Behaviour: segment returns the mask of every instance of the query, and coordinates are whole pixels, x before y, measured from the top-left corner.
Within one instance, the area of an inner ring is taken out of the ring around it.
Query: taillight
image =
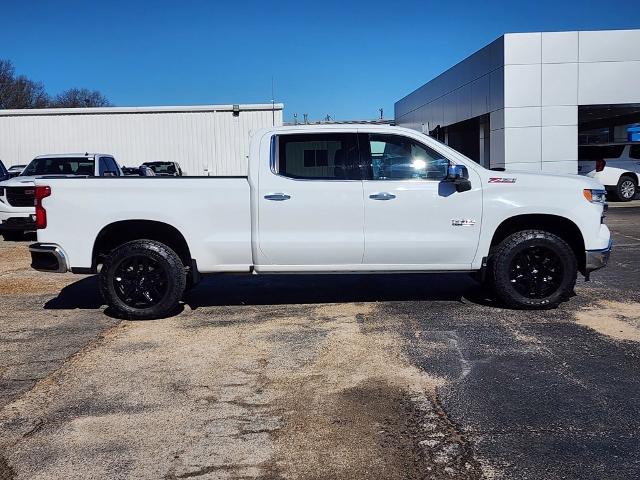
[[[598,159],[600,160],[596,160],[596,172],[600,172],[603,171],[606,165],[606,161],[603,159]]]
[[[36,186],[34,191],[35,199],[35,229],[42,229],[46,228],[47,224],[47,216],[46,211],[42,205],[42,200],[47,197],[51,195],[51,188],[48,186]]]

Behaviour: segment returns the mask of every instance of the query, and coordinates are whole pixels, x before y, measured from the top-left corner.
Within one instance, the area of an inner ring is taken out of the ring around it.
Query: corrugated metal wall
[[[137,166],[146,161],[178,161],[187,175],[246,175],[250,131],[272,125],[275,112],[275,124],[282,125],[282,106],[278,105],[274,113],[269,104],[263,110],[255,109],[245,110],[241,104],[239,116],[233,116],[233,111],[192,111],[146,112],[142,109],[125,112],[86,113],[8,115],[0,111],[0,159],[7,165],[26,164],[36,156],[46,154],[96,152],[114,154],[121,166]],[[79,109],[94,112],[100,109]]]

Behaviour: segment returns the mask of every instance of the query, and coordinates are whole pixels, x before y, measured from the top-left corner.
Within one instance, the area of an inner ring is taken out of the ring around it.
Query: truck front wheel
[[[497,296],[509,307],[525,309],[546,309],[553,308],[569,298],[573,291],[577,275],[577,263],[575,255],[570,246],[560,237],[542,230],[527,230],[514,233],[502,241],[497,248],[492,260],[494,289]]]
[[[186,286],[186,270],[179,257],[172,249],[160,242],[149,240],[136,240],[122,245],[113,250],[106,258],[100,276],[100,286],[102,295],[109,306],[119,315],[131,319],[149,319],[165,317],[176,311]]]

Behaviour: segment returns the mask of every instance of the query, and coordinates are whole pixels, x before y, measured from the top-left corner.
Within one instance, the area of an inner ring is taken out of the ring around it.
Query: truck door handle
[[[283,193],[271,193],[273,194],[268,194],[263,197],[267,200],[276,201],[283,201],[288,200],[292,197],[290,195]]]
[[[369,195],[369,198],[375,200],[383,200],[383,201],[395,199],[396,195],[386,192],[379,192],[381,193],[377,193]]]

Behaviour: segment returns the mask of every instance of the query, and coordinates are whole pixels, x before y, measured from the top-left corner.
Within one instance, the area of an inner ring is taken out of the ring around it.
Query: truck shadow
[[[344,275],[340,274],[322,275],[268,275],[258,276],[229,274],[205,276],[201,283],[185,294],[183,302],[192,309],[214,306],[272,305],[393,301],[461,301],[463,298],[474,303],[489,305],[494,303],[477,283],[467,274],[417,274],[406,274]],[[62,289],[58,295],[45,303],[44,309],[99,309],[105,304],[99,292],[97,276],[90,276],[82,279]]]

